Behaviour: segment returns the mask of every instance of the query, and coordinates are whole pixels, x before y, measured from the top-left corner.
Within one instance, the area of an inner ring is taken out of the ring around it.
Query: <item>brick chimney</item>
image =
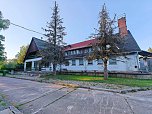
[[[122,38],[128,34],[126,22],[126,17],[122,17],[119,19],[118,20],[119,33]]]

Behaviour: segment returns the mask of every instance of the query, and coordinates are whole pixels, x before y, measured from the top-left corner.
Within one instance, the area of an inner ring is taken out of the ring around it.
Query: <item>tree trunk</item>
[[[61,72],[62,68],[60,63],[60,75],[62,71]]]
[[[56,75],[56,64],[53,64],[53,75]]]
[[[107,64],[107,60],[104,60],[104,80],[107,80],[108,78],[108,73]]]

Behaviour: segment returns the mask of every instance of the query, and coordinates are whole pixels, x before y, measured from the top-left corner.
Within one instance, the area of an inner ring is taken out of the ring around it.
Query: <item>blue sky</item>
[[[102,8],[102,6],[105,2],[110,15],[111,19],[116,13],[119,18],[124,12],[126,14],[128,31],[129,29],[132,34],[141,48],[141,49],[146,50],[151,46],[152,48],[152,1],[148,0],[142,1],[144,0],[56,0],[59,5],[61,17],[63,18],[64,24],[66,28],[67,35],[64,40],[69,44],[74,43],[88,39],[91,33],[94,33],[94,28],[97,28],[98,16],[99,12]],[[49,21],[52,13],[51,9],[54,5],[54,0],[0,0],[0,11],[2,11],[4,17],[8,19],[13,23],[35,30],[39,32],[44,33],[44,31],[40,28],[44,27],[45,29],[46,22]],[[1,31],[1,34],[5,35],[6,39],[5,44],[7,55],[8,58],[13,58],[17,53],[22,45],[25,45],[30,43],[32,37],[36,37],[41,38],[42,36],[38,34],[30,32],[14,26],[10,24],[10,28],[5,31]]]

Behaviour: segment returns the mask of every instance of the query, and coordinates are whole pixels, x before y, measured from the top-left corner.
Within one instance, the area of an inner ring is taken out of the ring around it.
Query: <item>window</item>
[[[76,50],[76,53],[79,54],[79,50]]]
[[[68,52],[65,52],[65,56],[69,55],[68,54]]]
[[[83,50],[81,48],[79,51],[79,54],[82,54],[83,52]]]
[[[75,55],[75,53],[76,55],[75,50],[70,51],[72,52],[72,55]]]
[[[47,62],[46,64],[45,62],[45,67],[48,68],[49,66],[49,62]]]
[[[72,62],[72,66],[75,66],[76,64],[76,60],[73,59]]]
[[[77,54],[77,50],[75,50],[75,54]]]
[[[88,48],[88,53],[91,52],[91,48]]]
[[[66,61],[65,64],[65,66],[69,66],[69,61]]]
[[[77,54],[77,50],[73,50],[72,53],[73,55]]]
[[[93,65],[93,60],[88,60],[88,65]]]
[[[75,55],[75,50],[73,50],[73,55]]]
[[[98,59],[97,62],[98,65],[102,65],[103,63],[102,59]]]
[[[84,63],[83,64],[83,59],[79,59],[79,65],[83,65]]]
[[[112,65],[116,65],[117,63],[116,58],[110,58],[109,60],[109,64]]]
[[[89,52],[89,48],[86,48],[84,51],[84,53],[88,53]]]
[[[71,55],[75,54],[74,53],[73,49],[71,52]]]
[[[68,55],[71,55],[71,51],[68,51]]]
[[[71,51],[71,55],[73,55],[73,51]]]

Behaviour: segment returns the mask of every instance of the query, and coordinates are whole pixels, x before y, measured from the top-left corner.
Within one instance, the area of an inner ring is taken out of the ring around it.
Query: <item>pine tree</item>
[[[97,29],[97,34],[93,34],[93,36],[95,39],[95,40],[92,44],[93,51],[92,52],[89,56],[88,59],[90,60],[97,59],[101,59],[103,60],[104,68],[104,79],[108,79],[108,74],[107,63],[109,59],[109,57],[111,57],[118,54],[120,51],[120,50],[117,45],[117,44],[121,43],[122,40],[120,39],[119,34],[114,34],[115,28],[116,30],[115,24],[116,20],[115,22],[115,16],[113,20],[111,20],[107,11],[105,4],[104,3],[102,10],[99,14],[99,18],[100,18],[98,22],[99,25],[99,29]]]
[[[0,35],[0,61],[4,61],[6,58],[4,50],[5,49],[4,46],[3,42],[5,41],[5,37],[2,35]],[[0,10],[0,31],[3,30],[7,29],[9,27],[10,23],[11,22],[7,19],[3,19],[2,13]]]
[[[62,26],[63,22],[62,20],[64,19],[60,18],[59,12],[59,8],[57,4],[56,3],[55,1],[55,6],[54,6],[52,15],[51,20],[51,21],[47,23],[46,28],[47,29],[44,29],[46,33],[45,36],[47,36],[47,41],[48,43],[45,49],[41,52],[43,60],[43,62],[47,62],[52,63],[53,67],[53,71],[55,76],[56,74],[56,69],[57,65],[61,65],[63,62],[64,57],[63,54],[64,56],[63,48],[65,44],[63,41],[63,37],[66,35],[64,31],[65,29],[66,28]]]

